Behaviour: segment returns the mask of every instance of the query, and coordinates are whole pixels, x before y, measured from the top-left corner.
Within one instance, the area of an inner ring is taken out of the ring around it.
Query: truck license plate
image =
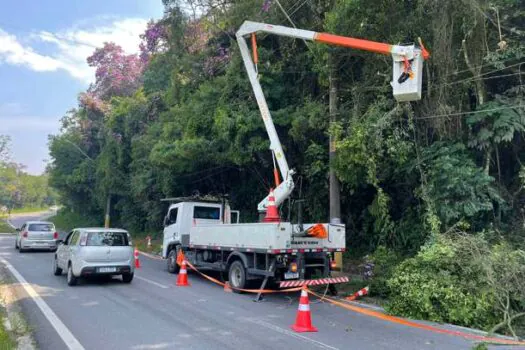
[[[297,272],[295,273],[291,272],[287,272],[284,274],[284,278],[287,279],[295,279],[299,278],[299,273]]]
[[[100,273],[109,273],[116,272],[116,267],[101,267],[96,270]]]

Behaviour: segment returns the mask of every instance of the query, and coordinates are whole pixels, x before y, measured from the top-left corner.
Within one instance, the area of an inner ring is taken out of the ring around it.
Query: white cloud
[[[22,46],[14,35],[11,35],[0,28],[0,57],[7,63],[15,65],[24,65],[35,71],[54,71],[58,69],[60,65],[58,61],[51,57],[35,53],[32,48]]]
[[[29,36],[34,42],[51,44],[52,50],[48,55],[38,53],[30,46],[24,46],[15,36],[0,29],[0,63],[3,61],[9,64],[24,66],[35,71],[51,71],[64,70],[74,77],[87,83],[94,81],[94,70],[87,65],[86,58],[92,54],[96,47],[100,47],[106,42],[114,42],[119,45],[128,53],[137,53],[140,40],[139,35],[143,33],[148,20],[140,18],[114,19],[104,18],[105,24],[100,24],[101,18],[93,19],[96,25],[91,24],[87,21],[83,21],[82,25],[56,32],[40,31]]]
[[[60,123],[58,118],[47,118],[35,116],[0,116],[0,133],[7,133],[29,131],[42,131],[46,136],[48,132],[49,133],[56,133],[60,128]]]

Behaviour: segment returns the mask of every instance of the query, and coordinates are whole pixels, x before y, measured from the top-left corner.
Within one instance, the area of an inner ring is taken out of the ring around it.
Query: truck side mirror
[[[169,224],[169,218],[170,217],[166,216],[164,218],[163,224],[164,226],[168,226]]]

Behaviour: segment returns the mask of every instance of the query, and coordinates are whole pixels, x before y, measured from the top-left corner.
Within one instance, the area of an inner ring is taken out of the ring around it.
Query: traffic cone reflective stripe
[[[299,302],[299,305],[295,324],[290,327],[296,332],[318,332],[317,328],[312,325],[310,308],[309,304],[308,295],[306,288],[303,288]]]
[[[139,257],[139,252],[137,248],[135,248],[134,253],[135,268],[139,268],[141,267]]]
[[[179,272],[176,285],[179,286],[189,286],[187,275],[186,262],[186,260],[183,260],[182,265]]]
[[[280,218],[279,216],[278,209],[275,203],[275,199],[273,189],[270,189],[270,192],[268,198],[267,209],[265,219],[264,217],[263,222],[280,222]]]
[[[363,288],[357,292],[350,296],[345,299],[352,301],[360,297],[367,295],[369,291],[369,287],[368,286],[364,288]]]

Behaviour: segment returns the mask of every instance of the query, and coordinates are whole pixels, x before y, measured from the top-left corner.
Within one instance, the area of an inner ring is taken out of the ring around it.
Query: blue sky
[[[11,136],[13,160],[26,166],[29,173],[36,174],[42,173],[45,167],[45,161],[49,159],[47,144],[48,135],[59,133],[59,119],[70,109],[75,107],[78,93],[86,89],[94,77],[94,73],[85,60],[95,48],[101,46],[104,41],[112,41],[120,45],[129,53],[137,52],[139,40],[138,35],[143,32],[147,21],[152,18],[157,19],[163,15],[162,0],[92,0],[86,1],[64,0],[0,0],[2,11],[0,11],[0,133]]]

